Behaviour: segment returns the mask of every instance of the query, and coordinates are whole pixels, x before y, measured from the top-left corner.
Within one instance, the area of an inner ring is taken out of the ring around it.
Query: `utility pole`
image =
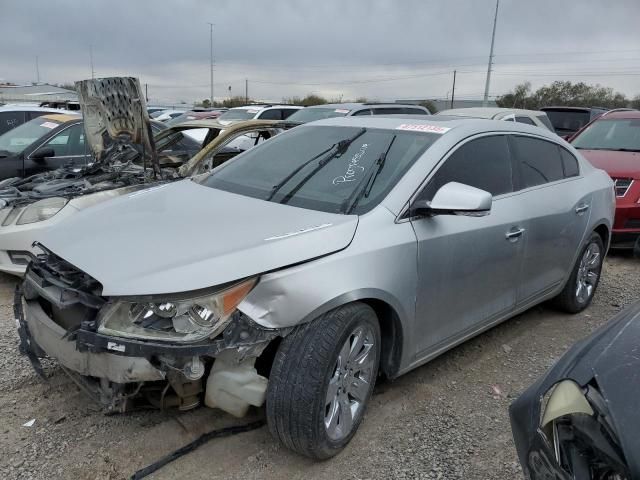
[[[148,102],[148,83],[145,83],[145,100],[147,104]]]
[[[214,70],[213,47],[213,29],[214,23],[207,22],[210,26],[210,101],[212,108],[214,105],[214,75],[213,70]]]
[[[484,107],[488,106],[488,100],[493,59],[494,45],[499,3],[499,0],[496,0],[496,6],[493,26],[491,42],[490,52],[487,72],[483,102]]]
[[[91,76],[91,78],[94,79],[95,77],[95,73],[94,68],[93,57],[92,46],[90,43],[89,48],[90,58]]]
[[[36,83],[40,83],[39,65],[39,60],[37,55],[35,61],[36,71],[36,75],[37,79]]]
[[[453,109],[454,107],[455,86],[456,82],[456,75],[457,71],[455,70],[454,69],[453,75],[453,79],[452,94],[450,108]]]
[[[248,79],[245,79],[245,103],[248,104]]]

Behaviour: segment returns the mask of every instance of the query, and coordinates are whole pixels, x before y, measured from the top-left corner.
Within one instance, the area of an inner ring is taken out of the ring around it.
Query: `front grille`
[[[624,228],[629,229],[640,229],[640,219],[629,219],[624,223]]]
[[[630,178],[613,178],[615,191],[617,197],[624,197],[634,181]]]
[[[96,309],[101,307],[106,301],[101,295],[103,286],[96,280],[37,243],[35,245],[46,253],[37,256],[29,265],[25,279],[25,298],[40,296],[45,298],[61,309],[78,303]]]

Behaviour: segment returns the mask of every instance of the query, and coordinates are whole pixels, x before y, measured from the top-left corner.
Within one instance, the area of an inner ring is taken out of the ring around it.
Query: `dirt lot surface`
[[[210,442],[157,472],[149,478],[230,479],[364,479],[383,478],[504,479],[521,478],[509,427],[507,408],[510,402],[572,344],[608,320],[615,313],[640,296],[640,261],[620,254],[607,259],[601,283],[592,306],[582,314],[571,316],[558,313],[545,306],[536,307],[393,382],[379,384],[365,419],[356,437],[340,456],[317,464],[287,451],[272,440],[266,428]],[[17,337],[11,307],[14,278],[0,276],[0,479],[67,479],[124,478],[205,432],[240,422],[220,412],[203,408],[188,413],[149,411],[106,417],[85,397],[54,363],[44,362],[50,380],[44,384],[33,373],[27,360],[17,354]],[[22,425],[35,418],[32,428]]]

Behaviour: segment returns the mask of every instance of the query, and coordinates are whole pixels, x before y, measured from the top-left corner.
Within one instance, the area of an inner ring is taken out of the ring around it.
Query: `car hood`
[[[353,238],[359,217],[314,211],[255,199],[203,186],[188,179],[127,194],[79,212],[43,234],[41,241],[42,245],[100,282],[105,296],[149,295],[190,291],[219,285],[323,256],[346,248]]]
[[[640,179],[640,153],[636,152],[627,152],[604,150],[586,150],[580,149],[580,153],[595,167],[606,171],[611,177]]]

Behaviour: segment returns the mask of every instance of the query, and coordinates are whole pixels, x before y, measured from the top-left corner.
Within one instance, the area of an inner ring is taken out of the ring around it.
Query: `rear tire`
[[[597,233],[593,232],[580,252],[568,281],[561,293],[552,300],[556,307],[568,313],[577,313],[582,311],[590,305],[598,285],[600,278],[604,253],[604,247],[602,239]]]
[[[295,330],[284,338],[277,351],[271,371],[267,390],[266,407],[267,422],[271,434],[288,448],[306,456],[317,459],[326,459],[339,453],[353,437],[363,417],[375,383],[380,356],[380,330],[377,317],[372,308],[362,303],[356,302],[338,308]]]

